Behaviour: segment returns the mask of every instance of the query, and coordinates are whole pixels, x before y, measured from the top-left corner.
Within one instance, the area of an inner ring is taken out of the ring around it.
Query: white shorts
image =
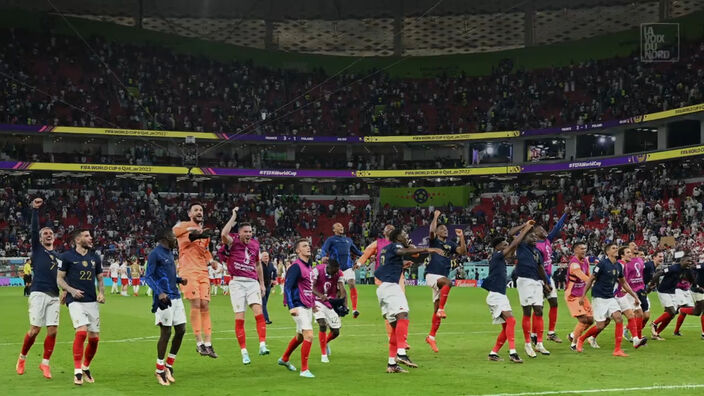
[[[543,285],[540,280],[535,280],[530,278],[518,277],[516,282],[519,296],[519,301],[521,306],[543,306],[544,297],[543,292]]]
[[[239,277],[230,281],[229,286],[230,297],[234,313],[245,312],[247,307],[253,304],[257,304],[261,305],[262,301],[260,285],[258,281],[253,279]]]
[[[433,292],[432,297],[433,302],[440,300],[440,289],[437,284],[438,280],[442,278],[447,278],[443,275],[431,274],[425,274],[426,285],[431,287]]]
[[[317,311],[313,313],[313,318],[317,321],[321,319],[324,319],[328,327],[335,329],[341,329],[341,319],[337,313],[333,309],[329,308],[320,301],[316,301],[316,305]]]
[[[694,302],[691,292],[688,290],[675,289],[675,301],[678,307],[683,306],[694,307]]]
[[[355,281],[356,279],[355,270],[351,267],[344,271],[343,272],[343,277],[342,279],[344,283],[346,283],[350,280]]]
[[[155,325],[170,326],[175,326],[186,323],[186,315],[183,300],[180,298],[176,299],[170,301],[172,305],[165,310],[159,309],[155,312]]]
[[[621,311],[619,304],[616,298],[593,298],[592,303],[593,317],[596,322],[604,322],[613,315],[613,313]]]
[[[383,317],[390,322],[396,322],[396,316],[401,313],[408,313],[409,311],[408,303],[405,295],[398,283],[384,282],[378,287],[376,292],[382,313]]]
[[[550,281],[551,291],[548,297],[549,298],[557,298],[558,294],[557,293],[557,289],[553,278],[550,275]]]
[[[492,318],[492,324],[501,324],[506,322],[502,317],[502,312],[507,311],[512,311],[511,306],[509,300],[505,294],[490,291],[486,299],[486,302],[489,308]]]
[[[661,304],[663,308],[671,307],[676,308],[677,308],[676,294],[672,293],[674,294],[664,293],[658,292],[658,297]]]
[[[88,331],[98,333],[100,330],[100,322],[99,311],[97,302],[74,302],[69,303],[69,312],[74,328],[86,326]]]
[[[626,294],[625,296],[621,297],[616,297],[616,299],[622,312],[628,310],[634,310],[636,309],[632,296],[629,295],[631,294]]]
[[[292,316],[296,326],[296,332],[299,334],[306,330],[312,331],[313,327],[312,326],[313,313],[311,308],[301,307],[297,307],[297,316]]]
[[[51,326],[59,326],[60,308],[60,302],[59,297],[53,297],[43,292],[33,291],[29,297],[29,311],[30,325],[38,327]]]
[[[701,293],[691,292],[692,297],[696,304],[696,302],[704,301],[704,293]]]

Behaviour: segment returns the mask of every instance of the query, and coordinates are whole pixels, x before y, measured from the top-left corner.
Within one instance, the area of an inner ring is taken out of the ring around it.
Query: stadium
[[[0,0],[0,297],[4,307],[0,328],[0,378],[8,394],[74,394],[87,388],[101,394],[262,394],[266,393],[391,395],[409,392],[450,395],[703,394],[704,309],[704,0],[527,0],[523,1],[427,0],[336,1],[226,0],[192,1]]]

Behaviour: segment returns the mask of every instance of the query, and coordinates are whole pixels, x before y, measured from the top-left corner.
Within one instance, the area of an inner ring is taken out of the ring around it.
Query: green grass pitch
[[[386,374],[387,341],[373,286],[361,285],[359,296],[361,317],[344,317],[341,337],[331,343],[330,364],[321,363],[316,328],[310,363],[315,379],[305,379],[275,364],[296,329],[278,293],[271,297],[269,308],[273,324],[268,327],[268,344],[273,354],[262,357],[257,355],[258,344],[251,311],[247,313],[246,328],[252,364],[243,367],[234,333],[234,318],[228,296],[218,295],[212,300],[213,343],[219,359],[197,356],[190,327],[174,367],[177,382],[168,388],[159,386],[153,376],[158,333],[150,308],[150,297],[124,297],[108,294],[106,305],[101,305],[101,339],[97,355],[90,367],[97,382],[77,388],[72,382],[72,346],[73,332],[66,307],[62,307],[59,335],[52,361],[53,380],[45,380],[37,368],[41,359],[44,330],[40,334],[28,357],[26,373],[18,377],[14,368],[24,334],[28,328],[27,301],[20,288],[0,288],[3,315],[0,324],[0,379],[6,395],[32,394],[36,395],[79,394],[105,395],[166,394],[210,395],[289,394],[299,395],[374,394],[509,394],[528,393],[559,394],[569,391],[575,393],[704,395],[704,341],[700,339],[700,318],[688,317],[683,327],[683,337],[672,337],[673,322],[663,334],[667,341],[653,342],[637,352],[623,340],[629,358],[612,358],[614,326],[610,325],[600,337],[601,350],[593,350],[588,345],[580,356],[569,350],[568,344],[544,343],[553,355],[531,359],[524,354],[516,290],[510,290],[509,295],[518,321],[516,331],[518,352],[525,361],[521,366],[507,361],[507,344],[501,352],[505,362],[489,362],[486,358],[501,326],[491,324],[483,289],[453,288],[448,301],[447,313],[437,337],[440,353],[434,354],[424,341],[431,319],[431,291],[426,287],[407,287],[410,309],[410,356],[421,366],[407,374]],[[557,333],[564,339],[575,323],[565,308],[560,306]],[[675,386],[699,385],[691,388],[634,390],[628,393],[625,388]],[[651,295],[654,318],[662,312],[656,296]],[[300,368],[300,354],[297,349],[290,361]]]

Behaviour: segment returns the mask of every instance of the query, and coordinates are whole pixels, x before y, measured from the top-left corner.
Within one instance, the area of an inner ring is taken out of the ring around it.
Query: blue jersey
[[[403,257],[396,252],[404,246],[398,243],[393,243],[386,246],[379,252],[380,258],[380,262],[379,267],[375,270],[374,274],[376,278],[383,282],[395,283],[399,283],[399,280],[403,271]]]
[[[430,254],[430,260],[426,268],[426,273],[444,276],[449,276],[451,265],[451,256],[457,253],[457,249],[458,245],[454,242],[447,239],[443,241],[436,237],[429,242],[429,247],[441,249],[444,253],[442,255],[435,253]]]
[[[322,255],[336,260],[339,264],[342,271],[351,268],[352,264],[352,260],[350,256],[350,251],[357,256],[361,256],[363,253],[353,242],[350,238],[340,235],[333,235],[326,240],[322,247]]]
[[[622,267],[620,263],[612,263],[608,257],[606,257],[599,262],[594,268],[593,273],[595,280],[592,287],[592,298],[602,298],[606,299],[610,298],[614,298],[614,290],[619,278],[623,277]]]
[[[31,256],[33,273],[33,277],[30,290],[32,292],[42,292],[55,297],[59,296],[59,289],[57,283],[57,269],[60,263],[59,254],[52,250],[48,250],[40,243],[39,236],[39,217],[37,209],[33,209],[31,221],[31,237],[32,249]]]
[[[489,263],[489,275],[483,281],[481,287],[491,292],[494,292],[506,295],[506,286],[508,281],[507,276],[506,261],[502,251],[495,251],[491,257]]]
[[[693,270],[695,277],[694,281],[691,288],[694,291],[700,293],[704,292],[700,289],[704,288],[704,264],[699,263],[695,265]]]
[[[88,251],[84,256],[77,252],[75,248],[63,253],[60,258],[61,262],[59,270],[66,273],[65,280],[68,285],[83,292],[83,298],[74,301],[81,302],[93,302],[97,301],[96,288],[96,282],[98,275],[102,273],[102,267],[100,257],[94,252]],[[66,294],[66,304],[68,305],[75,300],[70,293]]]
[[[539,266],[543,266],[543,253],[534,245],[529,245],[525,243],[520,243],[517,248],[516,253],[518,261],[515,270],[517,277],[529,278],[536,280],[542,280],[538,273]]]
[[[677,285],[680,281],[680,277],[682,272],[682,268],[680,264],[673,264],[663,269],[663,274],[660,280],[657,290],[661,293],[670,294],[674,294],[677,287]]]
[[[656,270],[655,269],[655,265],[653,261],[649,261],[644,263],[643,276],[643,281],[646,285],[651,281]]]
[[[152,312],[156,312],[158,306],[159,300],[158,296],[162,293],[166,294],[171,300],[182,298],[176,283],[181,279],[177,277],[174,257],[172,251],[159,244],[148,256],[144,279],[146,283],[153,291],[153,297]]]

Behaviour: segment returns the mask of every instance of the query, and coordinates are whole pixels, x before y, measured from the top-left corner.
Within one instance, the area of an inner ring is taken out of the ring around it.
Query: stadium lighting
[[[493,146],[491,145],[487,145],[486,151],[489,156],[494,155],[495,150]]]
[[[606,142],[606,138],[603,136],[601,136],[598,140],[599,143],[601,144],[605,144]]]

